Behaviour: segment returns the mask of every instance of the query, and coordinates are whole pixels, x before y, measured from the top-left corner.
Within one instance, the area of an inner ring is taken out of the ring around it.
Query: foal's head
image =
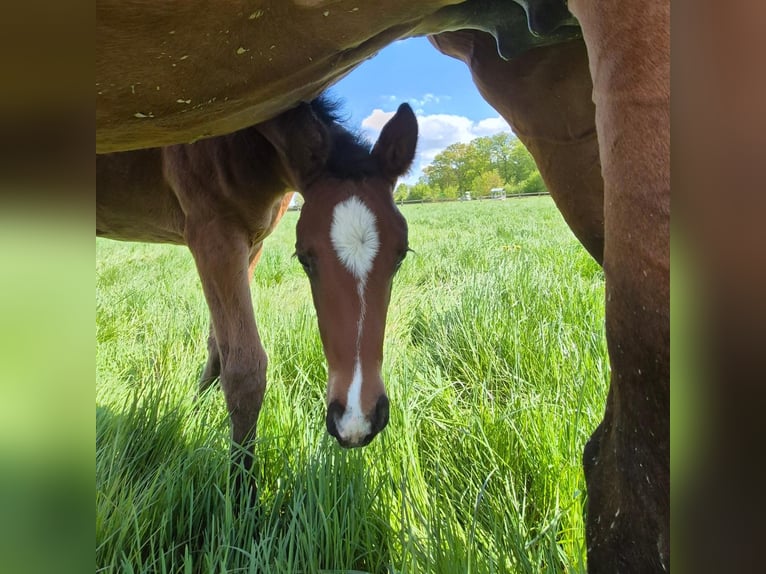
[[[407,223],[393,201],[393,190],[397,180],[412,165],[417,139],[417,121],[409,105],[403,104],[383,129],[372,151],[337,124],[323,100],[300,106],[286,116],[277,130],[269,122],[263,133],[276,147],[289,169],[293,182],[305,198],[297,228],[296,255],[309,278],[328,369],[326,422],[328,431],[344,447],[366,446],[386,425],[389,417],[389,404],[380,372],[385,324],[393,277],[408,251]]]

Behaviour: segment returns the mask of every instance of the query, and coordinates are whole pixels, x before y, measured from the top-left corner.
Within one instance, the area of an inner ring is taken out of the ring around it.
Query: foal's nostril
[[[386,395],[382,395],[377,402],[372,423],[372,430],[370,440],[376,434],[384,429],[389,420],[389,401]]]
[[[343,441],[339,435],[337,427],[337,421],[343,414],[346,408],[337,401],[334,401],[328,406],[326,418],[326,424],[328,433],[339,441]]]

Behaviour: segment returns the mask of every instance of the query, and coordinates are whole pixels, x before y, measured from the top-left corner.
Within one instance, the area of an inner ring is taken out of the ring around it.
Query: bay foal
[[[231,420],[234,462],[250,469],[253,462],[252,447],[266,384],[267,356],[261,342],[253,312],[249,281],[261,252],[264,238],[273,230],[289,204],[294,189],[305,198],[297,228],[296,255],[309,277],[328,369],[326,427],[344,448],[367,445],[388,423],[388,401],[380,373],[385,322],[393,275],[407,252],[407,224],[393,202],[394,184],[412,163],[417,140],[417,123],[411,108],[404,103],[383,129],[372,149],[338,123],[333,104],[322,98],[300,105],[268,121],[228,135],[170,147],[97,155],[97,235],[115,240],[187,244],[195,260],[211,316],[209,356],[199,384],[202,390],[219,377]]]

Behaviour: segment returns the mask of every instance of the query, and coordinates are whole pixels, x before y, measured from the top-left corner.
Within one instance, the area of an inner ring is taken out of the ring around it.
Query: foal
[[[249,469],[253,462],[252,446],[266,384],[267,357],[256,327],[249,284],[265,238],[274,229],[296,189],[305,199],[297,227],[296,254],[309,279],[328,368],[326,426],[342,447],[366,446],[388,423],[389,405],[380,373],[385,322],[393,275],[407,253],[407,224],[392,200],[396,179],[408,170],[414,157],[418,126],[411,108],[404,103],[385,126],[372,150],[338,123],[334,107],[322,98],[300,105],[268,121],[225,136],[169,147],[97,155],[97,235],[110,239],[187,244],[195,260],[211,316],[209,355],[199,386],[203,390],[219,376],[231,421],[234,460]]]

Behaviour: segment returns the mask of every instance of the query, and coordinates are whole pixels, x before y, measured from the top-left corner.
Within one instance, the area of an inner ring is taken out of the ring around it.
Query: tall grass
[[[342,451],[324,431],[325,366],[308,284],[297,262],[291,259],[297,214],[290,212],[267,243],[252,286],[257,321],[269,357],[269,385],[258,426],[258,503],[242,509],[228,490],[228,420],[220,391],[195,398],[195,383],[205,359],[208,315],[192,260],[185,248],[97,241],[97,323],[96,564],[99,572],[584,572],[582,446],[602,414],[608,374],[603,326],[603,277],[600,269],[577,244],[548,197],[519,200],[404,206],[413,250],[396,278],[388,320],[383,371],[392,405],[388,428],[365,449]]]

